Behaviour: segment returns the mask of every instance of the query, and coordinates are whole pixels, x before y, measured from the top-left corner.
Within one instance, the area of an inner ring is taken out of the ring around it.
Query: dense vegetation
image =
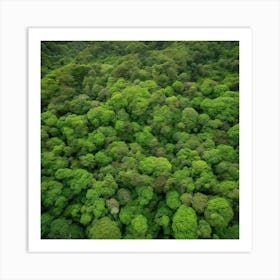
[[[214,239],[239,239],[239,42],[121,42],[41,42],[42,63],[41,96],[41,234],[42,238],[59,239]]]

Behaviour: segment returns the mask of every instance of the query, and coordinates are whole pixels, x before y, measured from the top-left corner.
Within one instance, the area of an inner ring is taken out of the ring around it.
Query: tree
[[[194,161],[193,160],[191,170],[192,172],[192,176],[195,177],[199,176],[202,172],[206,172],[210,170],[210,169],[206,162],[202,160],[196,160],[198,161]]]
[[[215,187],[218,183],[216,176],[214,175],[212,171],[204,171],[199,175],[201,176],[197,178],[194,183],[195,189],[197,191],[208,193],[213,191]]]
[[[89,153],[94,153],[92,152],[96,151],[96,146],[87,139],[85,138],[78,138],[68,141],[69,145],[70,146],[72,151],[71,151],[73,155],[81,156],[85,155]]]
[[[185,108],[182,113],[182,121],[184,124],[185,128],[188,133],[193,132],[197,132],[198,112],[193,108]]]
[[[179,81],[175,81],[172,85],[172,87],[177,93],[181,93],[183,89],[183,83]]]
[[[166,193],[166,203],[169,208],[173,210],[177,209],[181,204],[179,198],[179,193],[175,191],[170,191]]]
[[[71,237],[71,239],[85,239],[86,235],[85,236],[85,231],[80,225],[76,224],[74,224],[74,223],[70,225]]]
[[[110,103],[113,108],[114,108],[115,112],[116,112],[122,109],[127,108],[128,104],[128,102],[125,96],[121,93],[116,92],[111,98]]]
[[[81,136],[83,136],[87,135],[88,131],[87,120],[84,116],[74,115],[76,114],[70,114],[65,117],[61,117],[58,122],[58,126],[61,130],[62,127],[66,127],[70,128],[74,130],[74,134]]]
[[[92,170],[94,168],[95,164],[95,158],[93,154],[88,153],[88,154],[80,156],[79,159],[82,166],[88,168]]]
[[[217,184],[216,185],[214,189],[215,193],[216,193],[230,199],[238,200],[239,196],[239,186],[238,182],[234,181],[229,181],[225,180]]]
[[[128,205],[121,208],[119,216],[120,220],[121,223],[126,225],[130,224],[130,223],[134,216],[138,213],[138,208],[136,206],[132,206]]]
[[[194,197],[190,194],[188,193],[184,193],[180,196],[180,200],[182,204],[187,206],[191,206],[193,198]]]
[[[42,171],[42,175],[44,175],[49,176],[54,174],[57,169],[63,168],[67,167],[69,163],[65,157],[58,156],[53,152],[46,152],[46,151],[42,153],[41,157]]]
[[[53,239],[67,239],[71,238],[71,233],[70,229],[71,221],[68,220],[64,218],[60,218],[53,220],[53,221],[50,226],[50,231],[48,235],[48,238]]]
[[[109,144],[106,150],[109,156],[110,156],[115,160],[121,160],[124,156],[128,155],[129,151],[129,150],[126,143],[123,141],[116,141],[110,144]]]
[[[173,216],[172,223],[173,236],[177,239],[195,239],[198,237],[197,232],[197,217],[195,211],[190,207],[183,205],[181,205]]]
[[[237,156],[236,152],[233,147],[228,145],[221,144],[217,146],[217,151],[219,152],[221,160],[232,162],[236,162],[238,158],[238,154]]]
[[[204,219],[200,219],[202,220],[199,220],[198,229],[198,234],[200,238],[206,239],[210,239],[211,237],[212,229],[211,231],[211,227]]]
[[[46,148],[52,151],[56,156],[60,156],[63,155],[63,152],[65,148],[65,144],[63,140],[62,140],[57,137],[52,137],[46,141]]]
[[[231,124],[236,124],[238,121],[239,107],[239,103],[238,98],[237,98],[221,96],[214,99],[207,99],[209,98],[204,99],[201,103],[201,107],[204,112],[209,115],[212,119],[216,118],[222,121],[226,121]]]
[[[92,216],[92,215],[88,213],[83,213],[85,214],[82,214],[80,219],[80,223],[85,226],[86,225],[87,225],[91,222],[93,217]]]
[[[200,88],[203,95],[206,96],[210,96],[212,93],[216,85],[216,82],[208,78],[204,80],[203,81]]]
[[[98,198],[94,200],[93,203],[92,207],[93,209],[92,211],[96,219],[100,218],[101,217],[106,214],[107,210],[106,212],[105,204],[105,200],[101,198]]]
[[[175,96],[171,96],[167,98],[165,99],[167,100],[165,100],[169,108],[174,111],[177,109],[175,108],[179,108],[180,104],[180,103],[179,99]]]
[[[41,120],[42,124],[47,126],[50,127],[55,127],[57,124],[58,119],[56,115],[52,112],[50,111],[46,111],[41,114]]]
[[[138,196],[138,202],[141,206],[145,206],[146,205],[150,202],[153,197],[153,190],[151,186],[140,186],[136,187],[136,192]]]
[[[210,200],[209,199],[208,205],[204,213],[205,215],[206,221],[213,227],[218,229],[226,227],[233,217],[233,211],[230,205],[227,200],[221,197],[217,197]]]
[[[67,203],[67,199],[64,196],[62,190],[63,192],[63,185],[59,182],[53,180],[49,180],[41,183],[41,195],[42,207],[49,210],[50,211],[52,211],[52,215],[57,216],[61,214]]]
[[[214,171],[218,179],[223,180],[238,180],[239,178],[239,174],[238,163],[233,163],[226,161],[221,161],[216,167],[215,165]]]
[[[198,213],[203,213],[206,208],[208,203],[208,199],[207,195],[205,195],[201,193],[198,192],[194,194],[192,204],[193,209]]]
[[[153,141],[157,141],[157,140],[153,134],[151,133],[150,128],[146,126],[146,127],[143,128],[143,131],[142,131],[135,133],[135,138],[138,144],[139,143],[143,148],[152,147],[153,143]]]
[[[55,178],[58,180],[62,181],[66,180],[70,180],[73,176],[73,173],[71,169],[67,168],[60,168],[62,169],[58,169],[55,173]]]
[[[95,131],[89,134],[88,136],[88,140],[90,141],[99,148],[103,147],[103,146],[105,142],[105,138],[106,138],[104,134],[100,131],[99,130],[95,130]]]
[[[202,155],[203,160],[205,160],[208,164],[213,165],[218,164],[222,159],[221,155],[219,150],[215,149],[210,149],[212,150],[207,150],[203,152],[203,157]]]
[[[227,131],[228,138],[230,139],[232,145],[233,144],[235,147],[238,146],[239,142],[239,124],[237,124],[233,126]]]
[[[104,152],[102,151],[100,151],[95,154],[95,160],[98,166],[105,166],[112,162],[113,158],[109,156]]]
[[[72,113],[79,115],[87,113],[91,106],[91,101],[89,96],[85,94],[80,94],[73,98],[69,103],[69,108]]]
[[[178,151],[174,160],[175,165],[179,168],[190,167],[194,161],[196,161],[200,159],[198,152],[196,150],[192,150],[189,148],[183,148]]]
[[[168,180],[168,184],[172,184],[170,188],[174,189],[181,193],[185,192],[186,191],[192,192],[192,188],[191,186],[193,182],[193,180],[191,177],[189,169],[185,168],[180,170],[175,171],[172,177]]]
[[[113,221],[108,217],[104,217],[100,219],[98,219],[93,221],[92,225],[88,227],[88,235],[89,239],[120,239],[121,237],[121,233],[120,229],[115,221]]]
[[[132,234],[137,238],[145,238],[145,235],[148,229],[147,218],[142,215],[137,215],[131,220],[131,224]]]
[[[96,128],[102,125],[108,125],[114,123],[115,119],[115,114],[113,111],[100,106],[101,107],[96,107],[89,110],[87,114],[87,117],[88,119],[95,128]]]
[[[225,231],[225,232],[222,237],[222,238],[227,239],[239,239],[239,226],[240,225],[236,224],[232,226],[227,228]]]
[[[115,198],[111,198],[106,200],[106,205],[112,215],[118,214],[119,212],[119,203]]]
[[[126,171],[121,170],[118,174],[117,178],[117,182],[122,186],[126,188],[133,189],[134,189],[138,186],[145,185],[151,185],[151,184],[153,180],[152,178],[146,175],[141,174],[136,171],[138,170],[130,169]]]
[[[121,205],[125,205],[126,204],[131,200],[131,194],[129,190],[124,188],[120,188],[118,191],[118,199]]]
[[[75,222],[79,222],[81,216],[81,212],[80,212],[82,205],[78,203],[74,203],[76,204],[69,204],[66,208],[64,212],[64,216],[67,218],[71,219]]]
[[[151,156],[144,158],[139,164],[139,170],[144,174],[157,176],[169,174],[171,170],[172,166],[168,160],[169,159],[167,159],[163,157],[158,157]]]
[[[106,199],[112,197],[116,192],[118,188],[118,185],[111,174],[107,174],[101,181],[98,181],[94,179],[92,182],[92,189],[88,189],[86,194],[86,198],[91,201],[94,201],[96,198],[101,197]]]
[[[92,174],[87,171],[83,169],[77,169],[73,171],[73,175],[72,179],[69,180],[69,185],[74,194],[79,194],[81,191],[82,190],[87,188],[92,182],[93,177]]]
[[[53,221],[54,217],[52,216],[48,213],[43,213],[41,216],[41,238],[47,238],[49,231],[50,226],[52,221]]]

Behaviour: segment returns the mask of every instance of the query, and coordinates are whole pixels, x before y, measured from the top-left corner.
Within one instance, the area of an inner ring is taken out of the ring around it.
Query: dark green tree
[[[119,228],[117,223],[109,218],[110,217],[104,217],[98,220],[94,220],[91,226],[89,226],[88,231],[88,238],[91,239],[120,239],[121,237],[121,233],[120,228]]]

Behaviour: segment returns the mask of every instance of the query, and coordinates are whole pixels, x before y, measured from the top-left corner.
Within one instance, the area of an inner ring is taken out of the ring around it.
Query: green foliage
[[[209,171],[210,169],[206,162],[202,160],[192,161],[192,166],[191,171],[192,169],[192,175],[195,177],[199,176],[201,173]]]
[[[169,208],[173,210],[178,208],[181,204],[179,198],[179,193],[176,191],[170,191],[166,193],[166,204]]]
[[[69,180],[69,185],[74,194],[78,194],[82,191],[81,190],[85,189],[90,186],[91,183],[93,178],[92,174],[83,169],[77,169],[73,171],[72,179]]]
[[[208,78],[204,80],[203,81],[201,85],[201,88],[200,88],[203,95],[206,96],[210,96],[213,91],[216,84],[216,82]]]
[[[151,157],[144,158],[139,164],[139,170],[144,174],[158,176],[163,175],[167,175],[170,173],[172,166],[168,160],[169,159],[167,159],[163,157],[159,157],[149,156]]]
[[[87,120],[85,117],[86,116],[79,116],[74,114],[70,114],[65,117],[61,117],[58,121],[57,125],[60,129],[65,127],[69,129],[73,129],[73,134],[78,136],[78,135],[80,136],[78,137],[87,135],[88,131]]]
[[[95,130],[95,131],[89,134],[88,137],[89,141],[90,141],[98,147],[102,147],[103,146],[105,142],[105,138],[106,138],[102,132],[97,130]]]
[[[183,89],[183,83],[179,81],[175,81],[172,85],[172,88],[176,91],[174,92],[181,93]]]
[[[229,181],[225,180],[217,184],[214,188],[215,193],[216,193],[225,197],[229,199],[236,200],[240,199],[239,198],[239,189],[238,182],[234,181]]]
[[[107,200],[106,201],[106,205],[112,215],[114,215],[118,213],[119,211],[119,203],[115,198],[111,198]]]
[[[42,125],[47,125],[49,127],[56,126],[57,124],[58,119],[54,113],[50,111],[46,111],[41,114],[41,121]]]
[[[46,239],[164,239],[239,239],[239,43],[227,41],[164,41],[160,42],[146,41],[69,41],[41,42],[41,238]]]
[[[113,123],[115,119],[115,113],[112,111],[103,107],[97,107],[90,109],[87,114],[87,117],[88,119],[95,128],[96,128],[102,125],[108,125]]]
[[[212,118],[218,119],[222,121],[226,121],[231,124],[235,124],[238,122],[238,118],[239,110],[238,111],[239,102],[238,97],[237,97],[218,96],[220,97],[218,97],[214,99],[209,99],[207,98],[202,101],[201,106],[201,107],[205,112],[207,114]]]
[[[206,239],[210,239],[211,237],[211,231],[212,233],[211,227],[204,219],[200,219],[202,220],[199,220],[198,229],[198,234],[200,238]]]
[[[198,192],[194,194],[192,204],[193,209],[198,213],[203,213],[206,207],[207,207],[208,199],[207,195],[205,195],[201,193]]]
[[[92,215],[88,214],[89,213],[85,213],[81,215],[80,222],[82,225],[86,225],[90,223],[92,219]]]
[[[85,154],[87,155],[83,155],[79,157],[80,162],[82,166],[90,169],[93,169],[95,165],[95,158],[93,154]]]
[[[52,216],[48,213],[43,213],[41,216],[41,238],[46,238],[48,234],[51,223],[53,220],[53,216]]]
[[[185,108],[182,113],[182,122],[184,123],[185,131],[189,132],[187,133],[193,132],[191,131],[197,132],[197,131],[198,113],[194,108]]]
[[[146,231],[147,233],[148,228],[147,219],[142,215],[136,215],[131,221],[131,227],[134,235],[136,235],[140,239],[142,235],[144,238]]]
[[[218,149],[213,149],[205,151],[204,150],[202,157],[207,163],[211,165],[218,164],[222,159],[220,152],[219,153]]]
[[[111,220],[109,217],[104,217],[98,220],[94,220],[91,226],[88,227],[88,238],[91,239],[120,239],[121,237],[121,232],[116,222]]]
[[[225,231],[225,232],[222,237],[222,238],[227,239],[239,239],[239,226],[240,225],[236,224],[232,226],[227,228]]]
[[[140,186],[136,188],[136,191],[138,195],[138,202],[141,206],[145,206],[146,205],[150,202],[153,197],[153,191],[152,187],[148,186]]]
[[[122,224],[126,225],[130,224],[131,221],[135,216],[138,212],[139,209],[135,206],[124,206],[123,208],[122,206],[119,216],[120,220]]]
[[[103,167],[101,166],[105,166],[112,162],[113,159],[104,152],[103,151],[99,151],[99,152],[95,154],[95,160],[98,166]]]
[[[71,235],[71,239],[85,239],[86,237],[85,231],[84,231],[83,227],[79,226],[81,225],[75,224],[71,224],[70,229]]]
[[[127,189],[121,188],[118,190],[118,196],[117,194],[118,201],[121,202],[119,203],[123,205],[128,203],[131,199],[131,194],[129,190]]]
[[[143,131],[142,131],[135,133],[135,138],[137,142],[138,143],[143,147],[145,148],[152,147],[152,145],[157,143],[157,140],[153,134],[148,130],[151,130],[147,127],[144,127]]]
[[[54,174],[54,172],[58,169],[67,167],[69,164],[69,163],[65,157],[58,156],[53,152],[48,152],[46,151],[42,153],[41,158],[42,170],[42,175],[50,176]]]
[[[222,160],[232,162],[236,162],[238,158],[238,154],[237,156],[236,152],[232,146],[221,144],[222,145],[218,145],[217,148],[218,151]]]
[[[177,239],[195,239],[198,237],[197,234],[197,216],[194,210],[190,207],[183,205],[181,205],[176,212],[173,217],[172,221],[172,228],[174,233],[174,237]]]
[[[129,150],[126,143],[122,141],[116,141],[112,143],[107,147],[108,154],[115,160],[121,160],[124,156],[128,155]]]
[[[235,125],[228,130],[227,133],[228,136],[231,141],[231,142],[234,146],[238,146],[239,142],[239,124],[237,124]]]
[[[194,197],[190,194],[188,193],[184,193],[180,196],[180,200],[182,204],[187,206],[191,206],[193,198]]]
[[[97,219],[103,216],[106,212],[105,204],[105,200],[101,198],[98,198],[93,201],[93,206],[92,204],[93,209],[92,211],[96,219]]]
[[[233,217],[233,211],[230,205],[227,200],[221,197],[217,197],[210,200],[209,199],[208,205],[205,211],[205,216],[206,220],[209,224],[215,228],[225,228],[231,220]]]
[[[65,239],[70,238],[70,221],[63,218],[61,218],[54,220],[51,224],[50,228],[50,232],[48,235],[49,238],[54,239]]]

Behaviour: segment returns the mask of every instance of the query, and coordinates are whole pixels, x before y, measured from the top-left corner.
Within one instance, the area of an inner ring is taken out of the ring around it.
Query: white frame
[[[142,28],[29,28],[29,35],[29,252],[36,252],[247,252],[251,250],[252,243],[251,239],[251,204],[252,196],[251,192],[252,166],[252,116],[251,109],[252,105],[251,76],[252,67],[251,62],[252,53],[251,40],[251,30],[247,28],[170,28]],[[41,169],[40,152],[40,64],[40,51],[41,41],[117,41],[115,40],[160,41],[239,41],[240,67],[240,185],[240,237],[236,240],[112,240],[53,240],[40,238],[40,173]]]
[[[236,279],[249,280],[279,280],[280,246],[279,238],[280,234],[279,149],[279,101],[279,81],[280,71],[279,66],[280,4],[278,0],[138,0],[101,0],[57,0],[0,0],[0,126],[0,173],[0,280],[7,280],[89,280],[96,279],[105,280],[112,279],[119,280],[144,279],[167,280],[171,279],[178,280],[232,280]],[[163,254],[141,253],[113,254],[77,253],[73,254],[43,253],[28,253],[27,246],[27,113],[27,28],[33,26],[42,27],[47,26],[52,27],[135,26],[240,27],[248,27],[252,28],[253,62],[253,193],[253,241],[251,253],[211,253]]]

